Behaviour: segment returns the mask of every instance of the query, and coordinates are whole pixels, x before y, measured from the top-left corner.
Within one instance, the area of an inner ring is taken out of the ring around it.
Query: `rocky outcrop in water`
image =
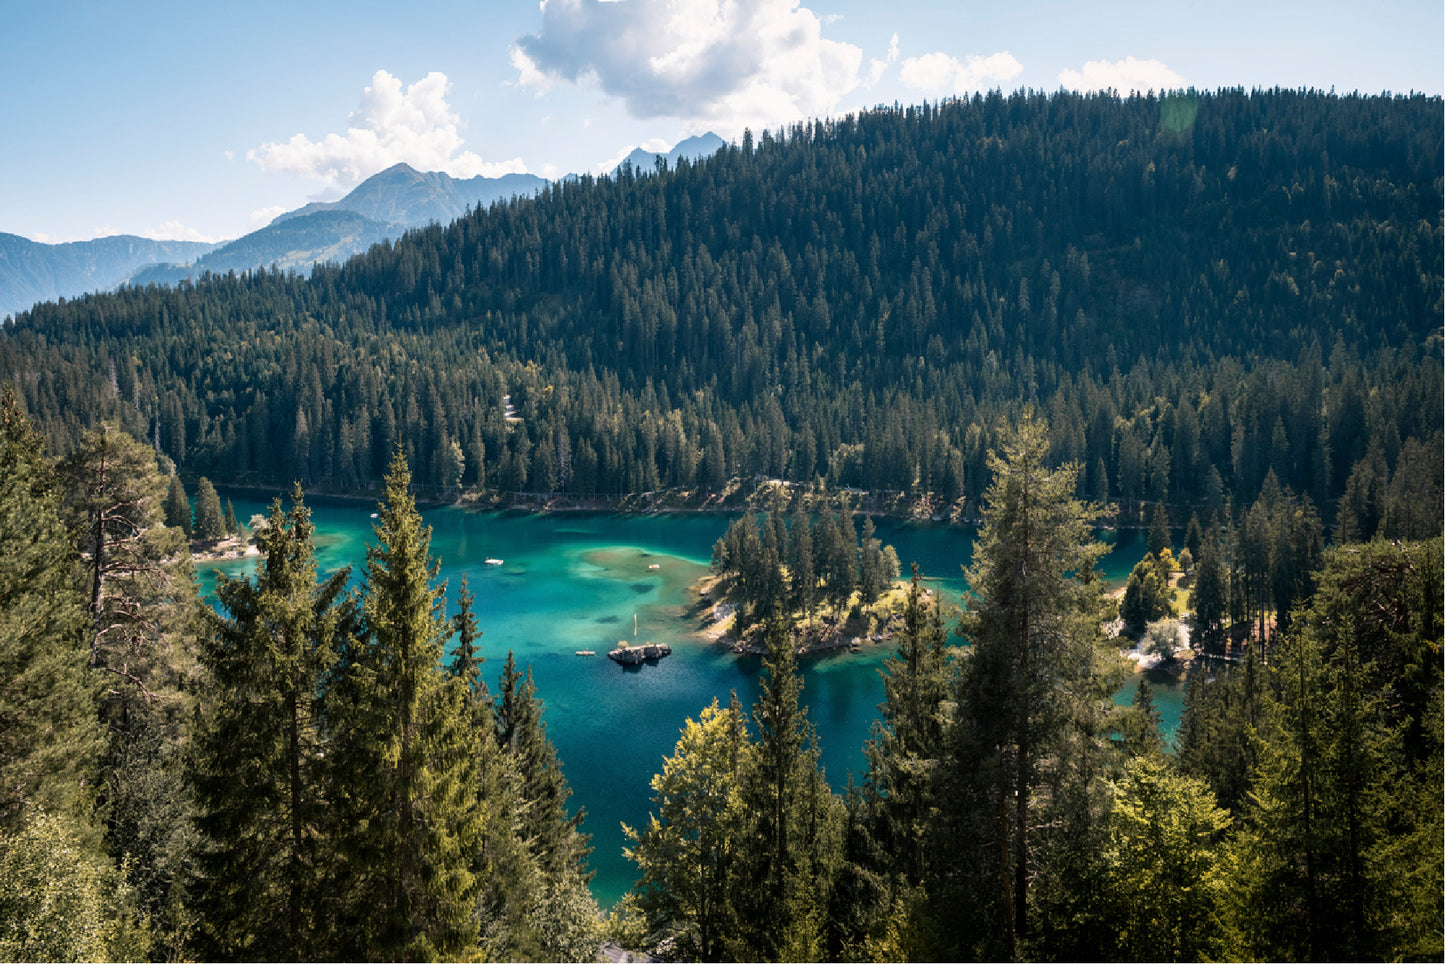
[[[671,654],[671,647],[667,644],[658,644],[648,643],[640,646],[624,645],[607,653],[608,657],[623,666],[633,666],[648,662],[654,663],[663,657]]]

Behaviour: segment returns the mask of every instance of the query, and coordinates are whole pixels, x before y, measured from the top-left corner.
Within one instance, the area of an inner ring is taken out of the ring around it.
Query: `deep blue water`
[[[485,675],[493,689],[508,650],[533,673],[547,726],[574,794],[572,804],[587,809],[584,829],[592,835],[593,892],[607,908],[635,882],[635,867],[623,857],[621,823],[643,826],[651,804],[650,780],[673,750],[683,723],[715,699],[724,704],[734,690],[749,709],[757,694],[760,659],[739,656],[693,636],[687,588],[706,571],[713,544],[734,517],[704,512],[641,516],[604,513],[475,513],[448,507],[424,511],[451,607],[465,575],[476,598]],[[890,647],[880,645],[803,660],[803,701],[820,736],[823,764],[835,790],[864,768],[863,747],[883,695],[879,667]],[[916,561],[933,587],[954,603],[966,587],[961,568],[971,560],[973,530],[947,526],[878,520],[876,536],[897,549],[905,575]],[[318,565],[325,573],[349,564],[358,579],[375,522],[368,502],[309,499],[317,532]],[[672,644],[673,654],[656,665],[626,671],[602,655],[620,639]],[[1142,534],[1127,531],[1102,565],[1109,578],[1122,581],[1144,552]],[[1169,734],[1176,728],[1181,704],[1180,687],[1152,683]],[[254,559],[200,566],[202,591],[211,592],[217,571],[250,573]],[[239,519],[265,511],[266,504],[247,494],[229,492]],[[1136,684],[1131,680],[1120,696],[1127,699]],[[577,650],[595,650],[598,656],[578,657]],[[488,557],[504,560],[501,566],[485,565]]]

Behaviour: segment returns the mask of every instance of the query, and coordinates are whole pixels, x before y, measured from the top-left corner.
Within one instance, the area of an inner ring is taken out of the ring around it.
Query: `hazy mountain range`
[[[0,232],[0,318],[17,314],[38,302],[112,289],[122,284],[173,284],[208,272],[220,274],[262,267],[307,271],[316,262],[342,261],[382,241],[397,238],[408,229],[434,222],[447,225],[471,208],[536,193],[549,182],[531,173],[458,179],[441,172],[419,172],[403,162],[369,177],[344,197],[334,202],[313,202],[277,217],[268,225],[232,241],[217,244],[150,240],[133,236],[117,236],[60,244],[43,244]],[[709,133],[686,139],[665,154],[636,149],[622,161],[639,173],[652,173],[660,158],[672,169],[682,157],[694,160],[713,154],[726,144],[719,136]]]

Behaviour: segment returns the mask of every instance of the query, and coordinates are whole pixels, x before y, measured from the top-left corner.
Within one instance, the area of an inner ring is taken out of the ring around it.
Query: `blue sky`
[[[462,176],[522,170],[547,176],[605,169],[640,143],[656,150],[708,129],[735,140],[743,131],[897,102],[914,103],[982,89],[1291,87],[1440,94],[1445,76],[1445,13],[1439,0],[1189,2],[981,3],[928,0],[503,0],[488,2],[247,2],[243,4],[49,1],[6,4],[0,62],[0,230],[51,243],[117,233],[213,240],[236,237],[309,200],[338,198],[365,177],[398,161]]]

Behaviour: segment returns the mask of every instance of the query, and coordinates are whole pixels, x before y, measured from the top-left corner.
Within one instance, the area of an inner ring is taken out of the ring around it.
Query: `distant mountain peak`
[[[635,171],[641,173],[649,173],[653,171],[659,158],[665,160],[669,169],[675,168],[679,160],[685,156],[691,162],[710,156],[726,146],[727,142],[713,132],[708,132],[681,140],[668,152],[654,152],[638,147],[626,156],[613,170],[617,170],[624,164],[630,164]]]

